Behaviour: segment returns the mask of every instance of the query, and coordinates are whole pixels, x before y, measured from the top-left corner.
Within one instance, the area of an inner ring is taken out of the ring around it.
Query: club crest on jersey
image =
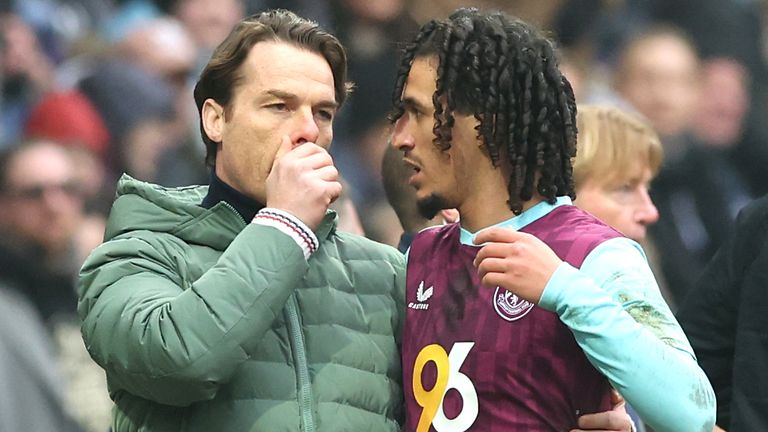
[[[430,297],[432,297],[434,291],[434,287],[432,286],[424,290],[424,281],[421,281],[417,289],[416,294],[416,298],[417,302],[410,302],[408,305],[409,308],[419,310],[427,310],[429,306],[427,302]]]
[[[532,310],[534,304],[520,298],[513,293],[501,287],[497,287],[493,299],[494,309],[501,318],[511,322],[522,318]]]

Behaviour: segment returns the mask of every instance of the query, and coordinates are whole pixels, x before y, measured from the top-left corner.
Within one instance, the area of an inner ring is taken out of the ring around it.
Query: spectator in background
[[[702,58],[730,58],[745,66],[751,75],[764,86],[768,83],[768,72],[766,68],[765,47],[763,36],[765,24],[760,22],[761,10],[764,6],[763,2],[750,0],[651,0],[636,3],[644,4],[654,21],[671,23],[688,34],[696,47],[697,51]]]
[[[160,78],[173,97],[174,108],[172,119],[159,127],[165,130],[149,140],[161,140],[160,145],[149,152],[140,153],[143,160],[130,162],[134,167],[141,166],[140,170],[134,170],[133,176],[147,180],[156,181],[169,186],[207,182],[207,174],[201,161],[205,159],[197,128],[197,113],[191,96],[193,82],[192,78],[197,72],[199,57],[201,51],[191,34],[176,18],[164,17],[150,20],[129,31],[117,46],[117,52],[120,57],[140,67],[155,78]],[[143,146],[135,141],[128,146]]]
[[[750,103],[749,91],[750,83],[750,76],[747,69],[735,60],[727,58],[706,59],[702,64],[701,73],[702,92],[707,97],[701,97],[693,119],[693,133],[703,144],[713,147],[731,147],[740,138]]]
[[[765,111],[752,96],[755,92],[755,87],[748,68],[735,59],[726,57],[712,57],[704,60],[702,64],[702,93],[708,96],[701,98],[694,116],[693,134],[698,142],[710,152],[713,156],[725,161],[737,171],[738,175],[722,176],[725,181],[733,181],[737,183],[729,185],[738,199],[729,200],[730,212],[733,216],[753,197],[760,196],[768,192],[768,174],[765,168],[768,164],[768,128],[765,121]]]
[[[106,165],[109,153],[110,135],[101,115],[87,98],[75,88],[65,91],[48,92],[32,110],[24,128],[24,137],[28,140],[50,140],[67,147],[76,165],[75,172],[80,193],[88,213],[99,213],[105,217],[107,208],[103,203],[107,193],[110,197],[114,194],[108,191]]]
[[[355,98],[350,101],[350,111],[345,113],[346,119],[344,135],[352,140],[343,150],[358,152],[362,158],[370,149],[357,149],[356,139],[381,122],[390,110],[390,96],[388,87],[382,84],[394,81],[397,71],[397,45],[418,29],[416,24],[407,14],[405,0],[382,0],[374,2],[363,0],[331,0],[331,4],[338,36],[346,45],[349,52],[349,68],[350,78],[355,84]],[[382,159],[376,158],[377,163]]]
[[[79,225],[82,219],[82,201],[80,197],[73,163],[65,149],[51,142],[38,142],[16,147],[5,154],[0,165],[0,212],[1,246],[4,251],[1,255],[6,264],[0,267],[4,274],[23,272],[37,276],[40,284],[24,288],[45,320],[49,320],[59,313],[72,316],[75,311],[76,299],[74,284],[77,271],[82,262],[77,260],[91,251],[78,250]]]
[[[109,43],[114,43],[124,38],[126,34],[137,27],[141,26],[145,22],[160,17],[163,13],[155,0],[113,0],[111,6],[111,12],[100,28],[100,35],[102,39]]]
[[[204,147],[199,135],[198,120],[198,113],[190,96],[191,88],[200,72],[209,60],[215,47],[221,43],[238,21],[244,17],[247,5],[256,3],[252,0],[158,0],[161,9],[183,25],[186,34],[194,43],[195,55],[190,74],[185,88],[176,87],[178,100],[176,117],[180,120],[177,124],[185,126],[179,142],[162,152],[159,157],[156,181],[168,186],[177,186],[204,183],[208,182],[208,173],[201,161],[205,158]],[[163,56],[165,50],[161,49],[157,54]]]
[[[700,100],[711,96],[701,92],[701,66],[696,52],[684,34],[668,27],[652,28],[629,41],[621,54],[615,82],[617,92],[643,115],[660,136],[665,156],[661,169],[653,184],[651,196],[659,212],[660,220],[649,229],[650,238],[658,248],[662,274],[667,283],[673,302],[678,303],[685,295],[717,248],[726,236],[735,215],[733,210],[743,204],[748,193],[740,174],[730,161],[700,145],[692,133],[692,126]]]
[[[658,136],[649,124],[634,114],[610,106],[580,105],[577,114],[578,133],[576,157],[574,161],[574,178],[577,198],[573,204],[590,213],[631,239],[642,245],[666,302],[674,309],[674,305],[658,261],[658,246],[647,238],[648,227],[659,221],[659,213],[650,196],[650,184],[660,170],[663,157],[663,148]]]
[[[102,159],[107,154],[110,137],[102,118],[93,105],[81,92],[74,90],[47,93],[32,109],[25,123],[23,134],[26,139],[49,139],[76,147],[85,148]]]
[[[116,59],[109,59],[98,66],[91,75],[84,78],[79,84],[79,89],[92,103],[102,116],[111,137],[109,167],[113,177],[122,172],[126,172],[135,177],[146,180],[155,180],[158,173],[158,162],[162,153],[166,150],[178,144],[181,138],[178,129],[174,127],[177,116],[173,89],[160,78],[130,63]]]
[[[48,332],[34,307],[24,295],[6,286],[6,281],[0,276],[0,380],[3,384],[0,388],[0,431],[8,432],[37,431],[80,432],[81,430],[66,411],[64,400],[64,384],[56,366],[51,360],[55,355]]]
[[[620,54],[619,62],[614,74],[614,85],[617,93],[649,120],[650,124],[664,140],[665,150],[671,158],[684,149],[677,149],[675,140],[688,133],[695,110],[695,106],[699,101],[700,71],[698,57],[694,48],[683,33],[671,27],[656,27],[636,36],[626,44]]]
[[[394,81],[397,70],[397,46],[416,30],[417,26],[407,13],[407,2],[403,0],[384,0],[373,2],[362,0],[328,0],[332,20],[338,36],[349,52],[349,79],[355,84],[354,97],[350,98],[349,107],[340,113],[336,136],[331,152],[338,167],[343,174],[355,187],[353,198],[361,211],[362,221],[369,236],[376,240],[383,240],[380,220],[376,213],[380,211],[385,200],[379,171],[384,149],[383,145],[390,127],[385,120],[390,108],[389,83]]]
[[[23,125],[29,112],[43,94],[54,87],[54,64],[42,49],[38,39],[32,28],[17,15],[10,13],[0,13],[0,148],[10,146],[21,138]]]
[[[177,87],[179,93],[183,93],[188,99],[187,84],[195,71],[198,52],[194,40],[191,35],[178,20],[168,17],[161,17],[146,21],[129,30],[124,37],[117,42],[115,56],[140,67],[145,71],[163,79],[170,85]]]
[[[590,213],[631,239],[640,242],[645,240],[647,227],[658,221],[659,214],[650,197],[649,190],[651,181],[659,171],[663,155],[662,147],[657,135],[650,126],[636,116],[615,108],[586,105],[578,107],[577,121],[578,127],[577,150],[573,168],[577,199],[575,203],[578,207]]]
[[[31,301],[44,321],[55,343],[56,355],[49,360],[64,373],[63,389],[68,411],[91,430],[103,430],[107,425],[109,405],[106,397],[104,375],[88,357],[79,334],[76,301],[75,284],[77,272],[87,254],[100,243],[104,227],[103,220],[85,216],[76,173],[76,167],[66,148],[49,141],[38,141],[20,145],[6,151],[0,159],[0,279]]]
[[[195,41],[199,51],[198,59],[201,67],[205,64],[216,46],[220,44],[239,20],[244,16],[245,6],[242,0],[171,0],[166,2],[171,15],[175,16],[184,25]]]
[[[768,398],[765,393],[768,388],[768,347],[765,334],[768,323],[768,216],[768,195],[753,202],[742,210],[736,222],[733,234],[721,247],[682,303],[677,316],[714,388],[717,399],[717,426],[729,432],[768,431]]]

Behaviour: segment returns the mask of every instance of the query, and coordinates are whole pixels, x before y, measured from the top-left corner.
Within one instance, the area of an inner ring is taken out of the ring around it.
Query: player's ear
[[[209,98],[204,103],[201,114],[201,118],[204,131],[210,140],[217,143],[221,143],[225,125],[225,121],[224,108],[213,99]]]

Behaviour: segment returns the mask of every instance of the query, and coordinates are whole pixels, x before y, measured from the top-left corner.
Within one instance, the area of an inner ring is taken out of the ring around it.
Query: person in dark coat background
[[[768,371],[765,366],[768,362],[768,340],[764,334],[768,324],[768,216],[768,194],[750,204],[740,212],[732,235],[723,245],[710,262],[698,282],[688,294],[681,306],[677,317],[694,349],[700,364],[713,385],[717,400],[717,426],[730,432],[768,430]]]

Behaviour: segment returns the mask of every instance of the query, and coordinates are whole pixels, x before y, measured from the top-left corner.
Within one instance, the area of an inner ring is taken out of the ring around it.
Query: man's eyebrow
[[[290,92],[278,89],[268,89],[265,93],[270,96],[283,100],[288,101],[295,101],[299,99],[298,95]],[[334,109],[334,110],[338,108],[338,103],[334,100],[324,100],[315,104],[315,107],[323,109]]]
[[[410,108],[414,109],[418,111],[425,112],[428,110],[426,106],[416,99],[410,96],[406,96],[402,98],[402,103],[405,108]]]
[[[268,95],[279,99],[288,100],[294,100],[299,98],[296,94],[281,90],[277,89],[269,89],[264,92]]]
[[[316,108],[325,109],[337,110],[339,106],[339,104],[334,100],[325,100],[318,102],[315,106]]]

